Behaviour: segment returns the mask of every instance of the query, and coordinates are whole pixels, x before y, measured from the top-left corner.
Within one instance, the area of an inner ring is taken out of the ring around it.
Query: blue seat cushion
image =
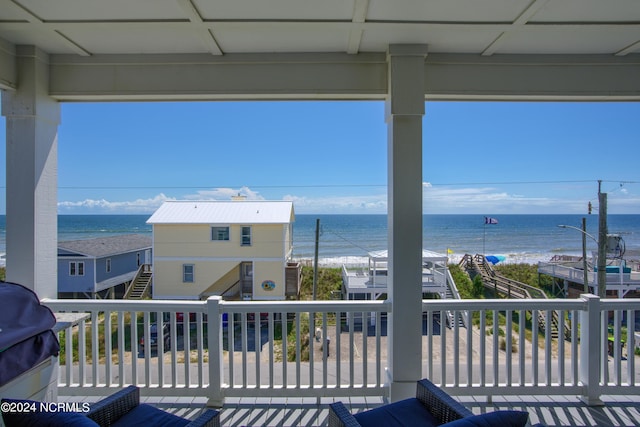
[[[110,425],[115,426],[123,426],[166,427],[179,427],[184,426],[191,421],[164,411],[148,404],[140,404]]]
[[[444,424],[440,427],[492,427],[496,426],[501,427],[526,427],[529,417],[528,412],[504,410],[502,411],[496,411],[487,413],[464,418]]]
[[[86,416],[81,412],[66,411],[64,407],[59,407],[55,405],[41,405],[41,402],[27,400],[9,399],[2,399],[2,418],[6,427],[59,427],[63,426],[78,427],[96,427],[99,425]]]
[[[381,406],[371,410],[355,414],[354,417],[362,427],[376,427],[383,426],[390,427],[413,426],[426,426],[424,427],[438,426],[439,422],[415,397]]]

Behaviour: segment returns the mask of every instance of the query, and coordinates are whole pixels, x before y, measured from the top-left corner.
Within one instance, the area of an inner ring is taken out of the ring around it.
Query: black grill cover
[[[57,337],[51,329],[56,323],[55,316],[49,308],[41,304],[36,294],[31,290],[21,285],[7,282],[0,282],[0,387],[8,382],[51,356],[57,356],[60,348]]]

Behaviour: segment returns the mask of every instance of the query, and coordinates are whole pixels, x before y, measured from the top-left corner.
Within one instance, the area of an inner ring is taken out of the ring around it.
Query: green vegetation
[[[331,297],[341,291],[342,283],[342,273],[341,268],[318,268],[318,284],[316,294],[317,300],[328,300],[335,299]],[[313,296],[313,267],[305,266],[302,269],[302,278],[300,294],[300,300],[311,300]]]
[[[537,271],[537,265],[521,263],[517,264],[505,264],[493,266],[497,273],[507,278],[541,289],[547,293],[547,295],[552,295],[553,279],[549,276],[543,275],[539,275]]]
[[[5,281],[6,277],[6,269],[7,268],[3,267],[1,268],[0,269],[0,281]]]

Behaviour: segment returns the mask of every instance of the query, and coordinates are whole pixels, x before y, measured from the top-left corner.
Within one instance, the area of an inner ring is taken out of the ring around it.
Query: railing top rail
[[[586,301],[580,298],[575,299],[490,299],[468,300],[423,300],[423,311],[436,310],[493,310],[530,310],[534,309],[539,310],[583,310],[586,306]]]
[[[640,299],[636,298],[623,298],[619,299],[613,298],[607,298],[605,299],[601,299],[600,303],[603,310],[618,310],[631,309],[640,310]]]
[[[184,311],[191,312],[206,312],[206,301],[161,300],[144,300],[140,301],[134,300],[101,300],[61,299],[53,299],[45,298],[40,301],[46,305],[57,310],[76,311],[115,311],[119,310],[126,311],[174,311],[180,312]]]
[[[264,312],[304,312],[315,311],[319,312],[360,311],[391,312],[391,302],[386,300],[372,301],[232,301],[219,300],[220,311],[230,311],[243,313]],[[53,299],[46,298],[41,301],[54,310],[75,311],[155,311],[198,312],[207,312],[207,301],[148,300],[142,301],[120,300],[99,300]]]
[[[345,311],[370,311],[391,312],[391,302],[387,300],[365,301],[356,301],[334,300],[332,301],[221,301],[222,310],[238,312],[254,312],[258,311],[269,312],[301,312],[316,311],[320,312]]]

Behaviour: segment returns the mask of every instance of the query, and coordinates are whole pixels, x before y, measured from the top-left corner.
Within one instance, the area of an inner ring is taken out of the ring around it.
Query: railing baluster
[[[506,386],[512,386],[512,351],[513,341],[512,318],[513,312],[510,310],[506,310],[505,313],[506,321],[505,330],[505,346],[506,368]]]
[[[309,343],[308,350],[309,348],[309,370],[308,377],[309,387],[312,388],[314,387],[314,345],[314,341],[313,336],[315,329],[315,312],[308,312],[309,320],[309,331],[308,335]]]
[[[526,349],[526,337],[525,333],[526,327],[526,310],[519,310],[519,339],[519,345],[518,349],[519,357],[519,385],[522,386],[526,384],[526,377],[525,379],[526,371],[525,357]]]
[[[92,383],[95,388],[99,385],[99,376],[98,372],[99,360],[99,333],[98,322],[99,324],[98,315],[98,311],[92,311],[91,316],[91,333],[92,355]]]
[[[118,320],[117,324],[118,356],[118,371],[119,379],[118,386],[123,387],[125,383],[125,330],[124,313],[122,310],[118,310],[117,315]],[[132,365],[135,361],[133,348],[131,352],[132,356]]]
[[[203,315],[202,313],[196,313],[196,334],[197,356],[197,366],[198,388],[204,388],[204,344]],[[212,349],[217,346],[212,345]]]
[[[242,382],[243,388],[247,388],[248,383],[247,376],[248,376],[247,369],[248,336],[248,318],[247,313],[242,312],[241,317],[241,328],[242,350]]]
[[[112,332],[111,321],[111,311],[104,311],[104,337],[105,359],[105,384],[107,388],[111,386],[112,355],[112,345],[111,336]]]
[[[132,378],[131,383],[136,386],[140,383],[138,377],[138,337],[137,312],[131,310],[130,315],[130,343],[132,362]]]
[[[342,358],[341,353],[341,330],[342,316],[342,312],[336,312],[336,320],[335,331],[336,341],[333,346],[336,357],[336,387],[340,389],[342,385],[341,362]],[[327,351],[327,356],[330,350],[328,347]],[[328,346],[326,340],[325,341],[324,345]]]
[[[453,352],[454,364],[454,386],[458,387],[460,383],[460,339],[458,323],[458,311],[454,309],[453,314],[453,344],[454,348]]]
[[[470,388],[473,384],[473,347],[473,328],[471,322],[472,322],[473,312],[471,311],[467,311],[468,322],[467,327],[467,332],[466,336],[467,340],[467,353],[466,357],[467,369],[467,381],[466,386]]]
[[[538,346],[539,324],[538,310],[534,309],[531,311],[532,325],[532,384],[537,387],[539,381],[538,376],[539,361],[538,360]]]
[[[479,311],[480,313],[480,335],[479,339],[480,365],[479,364],[480,372],[480,386],[485,388],[486,384],[486,311],[483,309]]]
[[[177,360],[178,344],[177,333],[178,329],[176,319],[176,313],[175,309],[169,313],[170,331],[171,341],[172,343],[170,351],[171,351],[171,377],[172,381],[171,383],[173,388],[177,387],[178,382],[177,373]]]
[[[274,367],[275,363],[274,348],[275,335],[274,328],[274,319],[275,313],[268,313],[268,326],[269,348],[269,388],[273,390],[274,384]]]
[[[493,330],[492,341],[493,346],[492,350],[493,354],[492,360],[493,370],[493,385],[498,387],[499,383],[499,337],[500,333],[499,322],[499,311],[495,308],[492,313],[492,319],[493,323],[492,332]]]
[[[557,359],[558,363],[558,384],[563,385],[565,384],[565,322],[565,311],[561,309],[558,313],[558,355]]]
[[[362,386],[365,387],[368,383],[367,379],[368,373],[368,354],[367,350],[368,344],[368,316],[366,316],[370,313],[362,312],[363,323],[362,330],[362,336],[363,340],[362,347],[362,358],[363,362],[362,373],[363,381]]]
[[[627,376],[627,381],[630,386],[634,386],[635,384],[635,321],[630,320],[635,318],[636,310],[627,310],[627,359],[628,363]]]
[[[184,387],[189,388],[191,381],[190,375],[191,371],[190,355],[191,351],[190,323],[190,312],[183,312],[183,342],[184,364]]]
[[[439,315],[440,343],[440,354],[442,355],[446,354],[446,348],[447,340],[446,311],[440,311]],[[443,385],[447,384],[447,358],[442,356],[440,361],[441,369],[441,382]]]
[[[233,388],[235,387],[235,362],[234,364],[235,356],[235,312],[227,312],[228,318],[227,316],[228,326],[227,330],[228,350],[228,357],[229,375],[228,382],[230,387]]]
[[[354,384],[354,357],[355,359],[354,350],[354,335],[355,323],[356,319],[355,313],[351,312],[349,317],[350,321],[349,322],[349,388],[353,388]]]
[[[150,312],[144,312],[143,319],[143,324],[144,330],[143,334],[144,344],[145,371],[145,386],[148,387],[150,386],[150,357],[151,353],[150,338]]]
[[[288,332],[288,312],[281,312],[281,326],[282,330],[281,334],[282,338],[282,374],[283,382],[282,387],[286,389],[288,386],[288,371],[287,367],[288,355],[288,338],[287,340]]]
[[[375,330],[376,334],[375,336],[376,342],[376,375],[375,386],[379,388],[382,384],[381,371],[382,373],[381,358],[382,360],[381,347],[381,329],[382,327],[381,322],[382,317],[380,312],[375,312],[376,320],[376,326]]]
[[[571,385],[576,386],[579,384],[579,361],[578,357],[579,339],[578,337],[579,333],[579,323],[580,311],[574,310],[572,315],[571,322],[571,353],[572,375],[572,381]]]
[[[295,324],[296,348],[295,352],[296,356],[296,363],[295,361],[296,369],[296,389],[299,389],[301,386],[301,329],[301,312],[296,313]]]
[[[68,327],[70,328],[65,329],[65,364],[66,386],[72,386],[73,384],[73,327]],[[82,331],[78,328],[79,333]]]
[[[551,385],[551,377],[552,365],[551,361],[552,349],[552,314],[551,310],[546,310],[545,313],[545,378],[545,385]]]

